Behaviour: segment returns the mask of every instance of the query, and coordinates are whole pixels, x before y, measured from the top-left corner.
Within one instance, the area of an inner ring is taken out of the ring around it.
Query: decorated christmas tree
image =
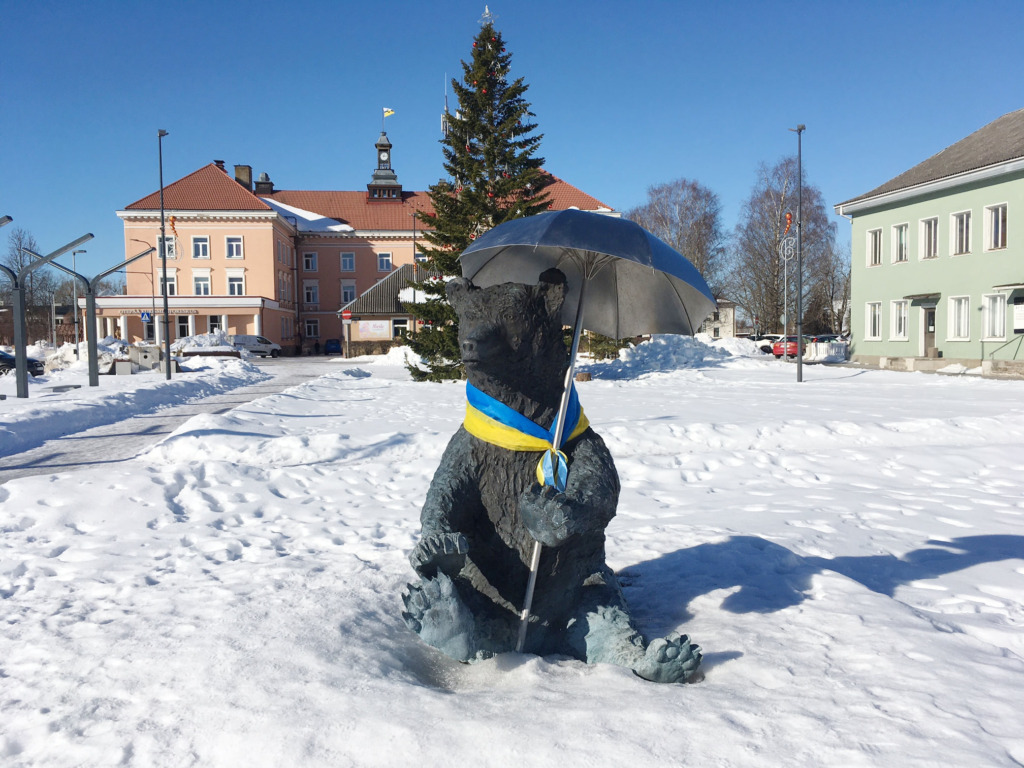
[[[510,79],[511,56],[489,13],[484,14],[481,31],[473,43],[471,61],[463,61],[463,82],[453,79],[451,84],[459,106],[454,114],[444,114],[443,165],[448,177],[429,188],[434,213],[418,215],[425,224],[424,243],[418,243],[418,249],[426,258],[425,268],[435,277],[416,284],[427,297],[425,302],[405,307],[424,324],[408,340],[413,350],[428,362],[429,370],[409,368],[416,380],[441,380],[464,376],[457,341],[457,317],[445,298],[445,280],[460,274],[459,255],[476,237],[507,220],[533,215],[549,208],[543,188],[551,178],[540,171],[544,159],[533,156],[541,140],[528,103],[523,98],[528,87],[521,78]]]

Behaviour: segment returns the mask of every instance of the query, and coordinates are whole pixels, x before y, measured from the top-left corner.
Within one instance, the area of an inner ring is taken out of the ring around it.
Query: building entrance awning
[[[933,292],[929,293],[922,293],[907,295],[903,297],[906,300],[914,301],[919,300],[938,299],[942,295],[938,292]]]

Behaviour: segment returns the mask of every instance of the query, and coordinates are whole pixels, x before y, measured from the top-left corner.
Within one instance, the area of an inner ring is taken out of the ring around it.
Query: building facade
[[[956,362],[968,366],[1005,367],[1024,361],[1024,208],[1024,109],[1004,116],[874,190],[835,206],[837,212],[851,219],[851,360],[906,370],[934,369]]]
[[[400,267],[416,263],[415,243],[423,233],[415,212],[433,213],[428,193],[404,190],[392,166],[392,145],[383,131],[373,147],[376,162],[366,190],[348,191],[277,190],[265,172],[254,181],[251,166],[235,165],[233,175],[217,160],[164,187],[166,270],[160,254],[160,192],[154,192],[116,213],[124,222],[126,259],[153,246],[156,252],[127,266],[127,295],[97,299],[97,319],[101,336],[115,335],[130,342],[163,340],[163,283],[167,284],[171,339],[219,330],[229,333],[262,335],[280,344],[287,354],[296,354],[345,335],[341,308],[352,303]],[[390,339],[408,330],[414,320],[404,313],[389,313],[349,324],[351,341]],[[546,189],[553,209],[577,208],[618,215],[610,207],[554,176]]]

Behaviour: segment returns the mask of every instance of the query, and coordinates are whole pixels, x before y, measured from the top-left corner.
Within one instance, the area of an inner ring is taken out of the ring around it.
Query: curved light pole
[[[167,263],[165,227],[164,191],[163,178],[162,155],[162,138],[169,134],[166,130],[158,129],[158,138],[159,170],[160,192],[160,250],[162,269],[163,324],[164,328],[164,352],[166,379],[171,380],[171,357],[169,331],[169,307],[167,285]]]

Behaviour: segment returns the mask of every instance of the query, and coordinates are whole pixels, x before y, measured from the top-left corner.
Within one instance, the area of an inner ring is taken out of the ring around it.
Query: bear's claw
[[[439,572],[453,576],[457,575],[464,565],[469,551],[469,546],[465,535],[455,532],[428,535],[422,538],[414,548],[409,557],[411,565],[417,573],[426,578],[432,578]]]

